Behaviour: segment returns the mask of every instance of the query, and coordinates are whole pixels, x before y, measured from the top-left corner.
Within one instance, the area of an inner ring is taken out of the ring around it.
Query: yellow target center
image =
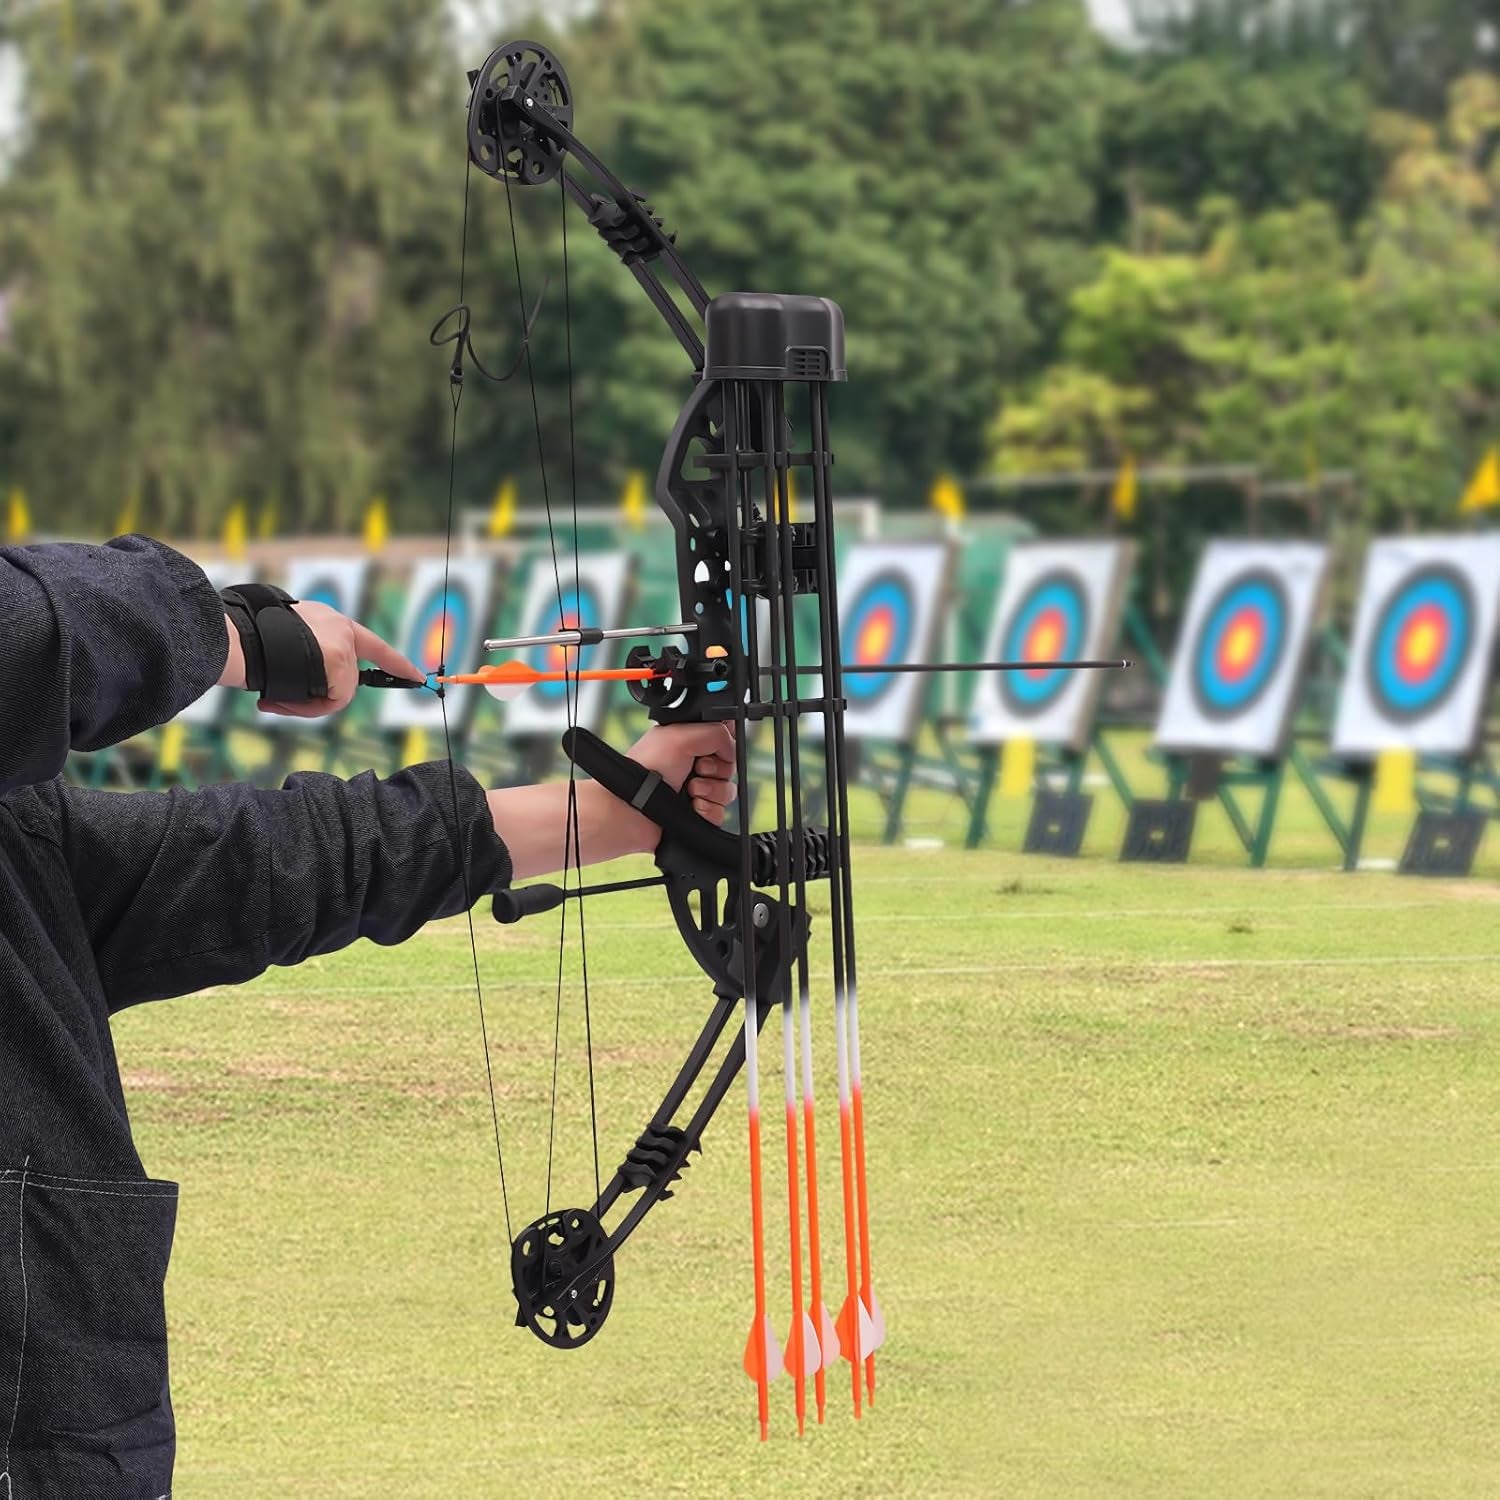
[[[1230,667],[1242,667],[1252,659],[1256,646],[1256,632],[1253,626],[1248,624],[1240,624],[1232,629],[1225,644],[1225,657]]]
[[[862,654],[867,661],[880,661],[885,659],[888,654],[893,633],[890,620],[882,615],[872,619],[865,631]]]
[[[1061,630],[1055,621],[1048,620],[1039,625],[1033,638],[1033,660],[1053,660],[1058,654],[1061,638]]]
[[[1417,667],[1424,668],[1430,665],[1437,653],[1439,645],[1438,632],[1432,622],[1422,621],[1413,626],[1407,649],[1408,659]]]

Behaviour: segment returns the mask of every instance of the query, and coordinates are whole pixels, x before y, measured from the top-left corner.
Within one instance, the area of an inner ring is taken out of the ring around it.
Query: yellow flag
[[[1036,753],[1036,741],[1028,738],[1013,738],[1003,744],[998,788],[1000,796],[1008,798],[1022,798],[1030,791],[1035,771]]]
[[[1468,513],[1495,506],[1500,504],[1500,449],[1491,447],[1476,470],[1464,493],[1459,506],[1460,513]]]
[[[134,533],[139,530],[140,518],[140,507],[139,494],[133,491],[127,498],[118,520],[116,534],[122,536]]]
[[[795,472],[790,466],[784,472],[784,485],[786,516],[781,517],[781,487],[778,483],[773,493],[772,502],[773,517],[777,520],[796,521],[797,499]]]
[[[223,539],[224,550],[229,558],[236,561],[243,560],[246,554],[248,541],[248,517],[245,503],[241,500],[234,503],[229,512],[224,526]]]
[[[492,539],[500,539],[509,535],[514,528],[517,505],[517,489],[513,478],[507,476],[498,489],[491,510],[488,525],[488,536]]]
[[[1111,493],[1111,509],[1114,515],[1125,522],[1135,519],[1138,502],[1138,483],[1135,457],[1127,453],[1118,470]]]
[[[365,513],[363,524],[363,542],[366,549],[372,552],[379,552],[385,545],[389,535],[389,521],[386,500],[382,497],[375,497],[370,503]]]
[[[399,757],[401,766],[405,767],[422,763],[428,759],[426,731],[420,727],[413,726],[406,732],[401,744]]]
[[[171,721],[162,728],[158,752],[158,769],[165,775],[174,775],[181,769],[186,731],[186,726],[178,721]]]
[[[275,537],[278,529],[279,519],[277,502],[273,497],[263,503],[257,516],[256,533],[259,540],[269,540]]]
[[[1416,755],[1414,751],[1403,749],[1387,749],[1378,753],[1375,765],[1373,803],[1376,811],[1384,813],[1409,814],[1416,809]]]
[[[935,478],[929,492],[929,506],[941,515],[954,522],[962,521],[966,513],[965,499],[961,487],[951,475],[944,473]]]
[[[31,519],[25,493],[21,488],[15,487],[10,491],[7,510],[7,539],[13,542],[24,541],[31,533]]]
[[[644,528],[648,512],[645,476],[641,470],[632,470],[628,475],[621,497],[620,508],[628,526],[637,531]]]

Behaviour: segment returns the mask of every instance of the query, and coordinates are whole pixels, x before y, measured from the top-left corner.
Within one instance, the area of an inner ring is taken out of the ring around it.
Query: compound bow
[[[885,1333],[873,1282],[865,1153],[843,696],[830,471],[828,385],[846,379],[842,311],[824,297],[738,292],[710,298],[646,199],[628,189],[573,132],[574,98],[563,66],[547,47],[522,39],[501,44],[470,77],[464,222],[466,259],[469,174],[474,168],[505,185],[522,341],[513,366],[498,376],[477,364],[460,276],[460,304],[433,329],[433,343],[454,344],[450,376],[454,418],[448,501],[448,553],[451,549],[457,422],[466,362],[494,381],[527,371],[560,614],[564,592],[529,344],[533,321],[522,284],[512,191],[560,183],[571,443],[572,363],[566,200],[571,199],[638,282],[690,360],[694,386],[667,442],[654,493],[674,531],[681,623],[641,629],[640,635],[680,634],[685,644],[632,648],[620,674],[656,723],[726,721],[734,727],[738,783],[745,787],[751,734],[769,722],[775,826],[753,833],[746,813],[733,833],[701,819],[686,796],[573,721],[579,670],[568,669],[569,812],[562,885],[535,885],[497,893],[493,913],[503,923],[577,902],[582,940],[584,897],[661,885],[682,938],[714,990],[708,1017],[661,1103],[608,1181],[600,1183],[594,1112],[595,1195],[589,1207],[552,1209],[550,1146],[546,1211],[512,1238],[511,1266],[518,1322],[553,1347],[579,1347],[600,1332],[614,1301],[616,1256],[653,1207],[671,1196],[710,1120],[742,1072],[747,1084],[755,1312],[743,1363],[757,1385],[761,1437],[768,1433],[768,1383],[786,1367],[794,1375],[799,1432],[811,1376],[822,1421],[826,1372],[841,1355],[850,1361],[854,1414],[875,1395],[874,1353]],[[845,1285],[838,1322],[823,1307],[814,1120],[809,885],[828,882],[829,958],[839,1086]],[[766,1282],[758,1080],[760,1031],[775,1009],[783,1014],[792,1321],[784,1351],[771,1330]],[[585,886],[579,860],[576,787],[581,770],[661,828],[654,877]],[[825,788],[826,827],[805,821],[801,718],[821,720],[820,774]],[[816,662],[809,660],[794,603],[800,595],[815,607]],[[547,638],[572,649],[598,644],[606,633],[578,628]],[[813,501],[810,520],[791,518],[791,473]],[[508,1231],[509,1208],[493,1077],[489,1092]],[[516,673],[491,668],[463,679],[516,688]],[[586,957],[582,983],[592,1102],[592,1047]],[[488,1071],[490,1056],[476,949],[473,970]],[[801,1226],[806,1212],[809,1289],[804,1302]],[[739,1032],[719,1045],[739,1012]],[[576,484],[573,547],[577,567]]]

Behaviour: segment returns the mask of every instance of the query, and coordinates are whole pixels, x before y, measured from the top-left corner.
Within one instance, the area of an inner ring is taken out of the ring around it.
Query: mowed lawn
[[[1244,870],[1218,814],[1206,816],[1192,866],[1154,869],[1113,863],[1120,819],[1101,797],[1089,855],[1072,863],[1019,856],[1020,803],[999,806],[992,849],[860,847],[856,867],[876,1276],[890,1330],[874,1412],[852,1422],[845,1369],[831,1378],[828,1425],[796,1442],[789,1381],[774,1388],[773,1442],[755,1441],[754,1390],[739,1369],[751,1305],[742,1095],[726,1104],[682,1184],[620,1255],[611,1322],[586,1350],[555,1353],[513,1326],[504,1226],[464,925],[439,923],[399,951],[359,947],[255,983],[123,1014],[115,1029],[147,1167],[184,1185],[170,1293],[182,1496],[505,1496],[516,1494],[807,1496],[1492,1496],[1500,1492],[1500,907],[1495,837],[1475,878],[1457,883],[1339,872],[1302,799],[1291,795],[1271,871]],[[655,891],[592,903],[587,918],[601,1150],[606,1175],[645,1121],[702,1017],[706,994]],[[501,930],[476,913],[514,1227],[542,1213],[555,1000],[557,919]],[[554,1207],[593,1197],[575,945],[563,1010]],[[784,1332],[788,1294],[778,1030],[765,1047],[773,1314]],[[841,1266],[831,1011],[819,1014],[826,1275],[836,1288]],[[952,804],[929,796],[913,807],[913,835],[953,840],[962,823]],[[1371,853],[1397,853],[1402,819],[1377,826]]]

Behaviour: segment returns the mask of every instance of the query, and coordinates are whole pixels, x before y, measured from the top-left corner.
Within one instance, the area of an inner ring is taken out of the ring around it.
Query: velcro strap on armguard
[[[261,660],[252,667],[251,652],[247,652],[247,688],[259,691],[261,701],[292,703],[327,697],[328,689],[326,669],[319,643],[311,629],[291,607],[298,601],[284,591],[271,585],[248,583],[221,590],[221,597],[232,612],[243,610],[251,620]]]

